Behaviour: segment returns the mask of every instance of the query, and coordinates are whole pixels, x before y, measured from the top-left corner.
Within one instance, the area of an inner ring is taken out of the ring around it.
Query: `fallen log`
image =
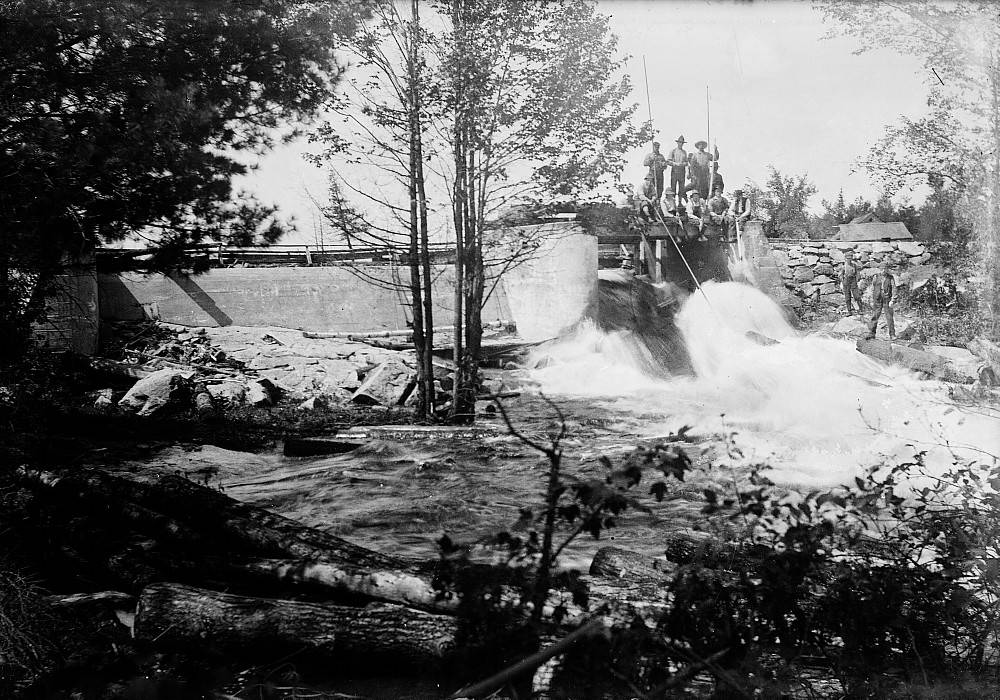
[[[972,383],[976,379],[959,372],[945,359],[938,355],[896,343],[874,339],[859,339],[857,343],[857,351],[887,363],[898,365],[917,371],[923,372],[940,380],[958,383]]]
[[[420,667],[442,661],[453,652],[458,625],[456,618],[428,613],[392,604],[374,604],[363,608],[304,602],[240,596],[169,583],[158,583],[146,587],[140,597],[134,626],[136,639],[191,651],[200,649],[226,653],[265,654],[272,658],[291,651],[304,652],[348,663],[391,662],[394,667],[403,664]]]
[[[91,490],[116,498],[127,511],[133,504],[178,523],[187,531],[210,533],[209,538],[215,541],[216,549],[225,550],[231,548],[251,556],[278,557],[286,556],[340,562],[371,569],[407,569],[409,565],[395,558],[372,551],[317,529],[306,526],[261,508],[240,502],[215,490],[172,474],[162,475],[154,482],[145,482],[107,474],[96,470],[64,477],[49,473],[32,473],[32,481],[58,489],[81,493]],[[157,524],[162,527],[170,527],[166,520]]]
[[[665,582],[670,580],[677,567],[668,561],[660,561],[617,547],[602,547],[595,555],[589,570],[592,576],[602,576],[613,579],[635,582],[661,579]]]
[[[458,598],[440,599],[429,577],[420,576],[406,570],[391,570],[387,569],[372,571],[324,561],[280,560],[261,559],[232,565],[231,570],[251,577],[322,590],[334,595],[346,594],[372,600],[399,604],[418,609],[446,614],[454,614],[458,607]]]

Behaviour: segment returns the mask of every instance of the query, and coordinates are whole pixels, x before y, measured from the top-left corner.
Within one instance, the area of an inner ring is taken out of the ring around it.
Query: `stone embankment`
[[[887,259],[894,265],[897,276],[909,269],[928,264],[932,257],[923,244],[915,241],[867,242],[820,241],[783,241],[771,239],[770,243],[785,287],[802,300],[817,301],[839,305],[843,304],[843,295],[840,289],[839,273],[847,251],[853,251],[856,264],[861,268],[861,283],[862,288],[876,274]]]

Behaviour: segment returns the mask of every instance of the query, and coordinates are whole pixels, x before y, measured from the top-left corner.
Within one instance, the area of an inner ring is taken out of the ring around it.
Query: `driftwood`
[[[418,666],[441,661],[453,650],[458,621],[452,617],[432,614],[397,605],[383,604],[355,607],[240,596],[175,584],[163,583],[146,586],[139,600],[135,622],[135,638],[190,650],[204,649],[228,653],[265,652],[274,658],[284,652],[309,652],[343,661],[362,662],[390,661],[395,665],[407,663]]]

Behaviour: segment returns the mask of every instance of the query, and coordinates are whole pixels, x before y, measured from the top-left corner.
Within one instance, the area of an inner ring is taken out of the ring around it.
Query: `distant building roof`
[[[886,223],[882,219],[875,215],[874,211],[871,210],[866,213],[852,219],[848,224],[882,223]]]
[[[913,238],[903,222],[892,222],[888,223],[854,223],[840,225],[838,232],[830,240],[855,242],[866,241],[897,240],[912,240]]]

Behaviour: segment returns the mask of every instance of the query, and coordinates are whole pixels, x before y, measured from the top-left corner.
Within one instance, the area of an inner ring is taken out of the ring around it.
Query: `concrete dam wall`
[[[97,275],[100,321],[107,322],[158,318],[162,321],[191,326],[274,326],[318,332],[369,332],[406,329],[412,316],[408,291],[409,271],[408,267],[359,263],[348,266],[299,267],[217,268],[196,276],[126,273]],[[481,313],[484,323],[502,321],[515,323],[520,337],[531,341],[551,338],[595,311],[597,300],[597,240],[573,222],[521,227],[521,235],[542,237],[540,247],[531,258],[505,272],[496,285],[488,279],[486,289],[494,288]],[[454,272],[450,265],[434,266],[434,326],[450,326],[454,307]]]

